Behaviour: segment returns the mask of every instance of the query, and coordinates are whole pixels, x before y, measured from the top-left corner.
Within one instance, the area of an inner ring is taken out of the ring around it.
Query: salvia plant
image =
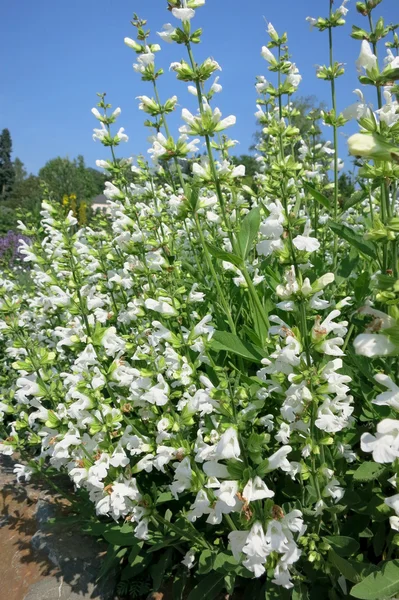
[[[120,569],[121,590],[160,590],[167,583],[174,599],[209,600],[224,595],[253,598],[338,599],[351,597],[371,600],[399,595],[399,311],[398,242],[399,118],[398,89],[399,67],[397,26],[375,16],[380,0],[356,2],[361,27],[353,27],[352,36],[360,42],[358,101],[340,114],[337,110],[337,87],[345,68],[333,45],[336,28],[344,26],[348,0],[339,6],[326,0],[324,17],[308,17],[314,35],[325,35],[329,61],[316,72],[331,87],[331,107],[308,113],[305,136],[296,125],[295,94],[302,78],[290,55],[287,34],[268,25],[262,54],[268,74],[257,77],[257,118],[262,131],[257,147],[258,172],[248,186],[244,168],[228,158],[236,142],[227,136],[236,118],[217,109],[221,66],[212,57],[199,64],[194,56],[203,31],[194,24],[204,0],[168,0],[171,21],[154,37],[145,20],[134,14],[132,36],[125,39],[144,89],[138,103],[152,132],[149,160],[121,158],[120,148],[129,138],[116,124],[120,115],[101,93],[92,114],[98,121],[93,138],[104,146],[104,157],[96,163],[108,173],[109,214],[85,227],[49,197],[42,204],[42,236],[20,225],[32,243],[22,241],[20,249],[34,284],[27,290],[5,274],[1,280],[0,328],[3,365],[0,411],[1,454],[22,457],[15,469],[19,482],[40,473],[57,489],[57,473],[67,473],[76,489],[71,504],[88,532],[103,535],[110,545],[102,573],[113,567]],[[177,136],[169,129],[169,114],[177,110],[178,97],[160,98],[159,40],[176,46],[176,60],[169,69],[193,96],[192,106],[182,109],[182,123]],[[342,128],[349,119],[357,119],[360,130],[347,141],[358,168],[356,191],[350,198],[339,195],[338,176],[343,164],[336,149]],[[320,126],[329,125],[333,141],[323,141]]]

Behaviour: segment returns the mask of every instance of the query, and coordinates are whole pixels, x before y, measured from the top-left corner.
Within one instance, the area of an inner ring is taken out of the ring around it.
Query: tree
[[[317,97],[313,95],[305,96],[306,97],[301,96],[294,100],[293,101],[293,106],[295,109],[296,115],[292,117],[291,121],[293,125],[299,129],[302,138],[306,136],[312,128],[313,120],[310,116],[315,116],[320,118],[320,114],[322,110],[326,110],[326,106],[318,101]],[[321,136],[318,133],[318,138]]]
[[[306,138],[312,128],[313,123],[313,119],[309,117],[320,115],[320,110],[327,110],[324,104],[319,102],[315,95],[311,95],[309,96],[300,96],[294,100],[292,102],[294,113],[291,119],[291,124],[299,129],[300,134],[302,138]],[[254,143],[249,150],[254,150],[257,143],[258,144],[262,137],[262,130],[257,130],[254,134]],[[320,132],[316,137],[318,142],[320,140]]]
[[[247,154],[245,154],[238,156],[231,156],[231,160],[234,165],[245,165],[245,177],[252,177],[259,171],[258,164],[255,157]]]
[[[39,225],[40,217],[41,204],[44,197],[42,186],[39,178],[33,175],[29,175],[23,179],[16,182],[7,202],[7,206],[14,211],[15,221],[15,226],[18,219],[25,221],[27,220],[31,223]]]
[[[12,144],[11,135],[8,129],[4,129],[0,135],[0,199],[4,201],[9,195],[13,187],[15,179],[15,173],[12,161],[11,162]]]
[[[339,195],[341,199],[347,199],[351,197],[355,192],[355,186],[351,177],[350,174],[343,172],[338,179]]]
[[[28,177],[28,173],[25,168],[24,164],[17,156],[14,160],[13,164],[15,176],[15,184],[17,184],[21,182]]]
[[[97,170],[86,167],[83,156],[78,156],[77,159],[71,160],[67,157],[66,158],[58,157],[47,162],[45,166],[39,171],[39,177],[47,186],[56,201],[61,203],[65,196],[75,195],[79,202],[89,202],[96,196],[103,192],[105,180],[105,176]]]

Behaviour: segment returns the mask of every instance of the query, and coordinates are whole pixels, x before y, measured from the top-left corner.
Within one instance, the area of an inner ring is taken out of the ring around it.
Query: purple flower
[[[20,240],[24,240],[28,245],[31,241],[30,238],[22,234],[18,233],[14,231],[10,231],[5,235],[0,237],[0,262],[4,263],[5,262],[11,267],[22,259],[22,256],[19,252]]]

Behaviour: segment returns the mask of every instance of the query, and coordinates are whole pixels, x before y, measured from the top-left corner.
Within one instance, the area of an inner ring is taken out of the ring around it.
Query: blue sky
[[[0,129],[7,126],[12,134],[15,156],[19,157],[30,172],[36,173],[49,159],[59,155],[73,157],[83,153],[88,165],[94,166],[96,158],[107,158],[106,149],[92,141],[92,128],[97,125],[89,110],[96,104],[96,92],[106,91],[109,102],[123,109],[117,125],[123,126],[131,139],[119,149],[124,156],[147,152],[149,130],[143,126],[144,115],[137,107],[136,95],[151,94],[150,84],[143,82],[132,68],[136,54],[124,45],[123,38],[134,34],[130,22],[134,11],[147,20],[155,38],[164,23],[176,21],[166,9],[166,0],[39,0],[14,0],[3,5],[0,26],[0,53],[3,58],[0,68]],[[206,6],[198,10],[194,23],[204,30],[202,45],[194,47],[197,62],[210,55],[219,62],[223,69],[219,83],[223,84],[223,92],[217,96],[217,104],[225,115],[236,114],[238,125],[230,130],[230,135],[241,142],[236,153],[247,152],[256,126],[254,117],[256,98],[254,85],[255,76],[262,73],[268,77],[267,64],[260,56],[260,47],[268,42],[264,18],[272,22],[278,32],[288,31],[290,52],[304,78],[297,93],[305,96],[311,94],[330,105],[330,85],[315,78],[315,65],[328,61],[328,34],[310,30],[305,16],[326,16],[330,0],[207,0]],[[367,20],[355,11],[355,0],[350,0],[347,26],[335,29],[335,58],[347,64],[347,73],[337,81],[339,110],[356,100],[351,91],[358,86],[355,64],[361,43],[350,38],[351,25],[365,26]],[[174,94],[178,95],[180,108],[170,121],[175,132],[180,122],[180,109],[184,106],[194,111],[196,99],[187,93],[185,84],[176,80],[174,74],[167,71],[170,63],[185,57],[185,48],[177,45],[162,44],[162,52],[157,55],[157,65],[166,69],[160,85],[162,100]],[[384,0],[376,10],[389,22],[399,20],[398,0]],[[374,89],[366,88],[368,101],[375,102]],[[343,134],[341,140],[341,156],[346,157]],[[355,130],[356,123],[345,131]]]

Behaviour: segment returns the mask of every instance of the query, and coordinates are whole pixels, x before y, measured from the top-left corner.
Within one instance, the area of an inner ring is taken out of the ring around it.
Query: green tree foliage
[[[15,179],[15,173],[13,164],[11,160],[12,148],[12,141],[10,133],[8,129],[4,129],[0,135],[0,200],[6,200],[12,190]]]
[[[17,222],[16,214],[14,210],[8,206],[6,206],[2,203],[0,206],[0,235],[6,234],[9,231],[15,229]]]
[[[352,177],[347,173],[342,173],[339,178],[338,182],[339,190],[339,194],[340,198],[345,199],[350,198],[354,194],[355,190],[355,186]]]
[[[310,96],[300,97],[293,101],[293,106],[295,110],[295,114],[291,120],[292,124],[299,129],[302,138],[306,138],[311,131],[313,123],[313,119],[312,117],[321,115],[319,111],[326,110],[326,106],[318,101],[317,97],[311,94]],[[317,137],[321,137],[319,132]]]
[[[258,164],[255,157],[251,155],[244,154],[239,156],[232,156],[231,159],[233,164],[238,165],[245,165],[245,173],[246,177],[252,177],[259,171]]]
[[[314,123],[314,118],[319,115],[321,110],[325,109],[325,105],[319,102],[316,96],[312,95],[308,96],[301,96],[292,101],[292,115],[290,118],[291,124],[299,129],[300,133],[300,137],[306,140],[309,136],[311,134]],[[258,129],[254,134],[254,143],[250,149],[254,150],[257,143],[259,143],[262,137],[262,130]],[[316,136],[317,141],[320,141],[321,130],[318,130]]]
[[[28,173],[26,169],[25,168],[24,163],[17,157],[16,157],[13,162],[14,171],[15,175],[15,184],[17,184],[21,182],[27,178],[28,177]]]
[[[26,221],[33,224],[38,224],[40,221],[40,215],[41,203],[43,199],[43,186],[40,180],[37,176],[31,175],[26,176],[26,172],[21,162],[23,171],[25,175],[22,179],[18,180],[18,174],[17,176],[17,180],[11,193],[7,204],[13,209],[16,221],[20,219],[25,222]]]
[[[67,158],[58,157],[47,162],[45,166],[39,171],[39,177],[47,186],[54,199],[60,203],[64,196],[76,195],[79,201],[84,201],[89,202],[96,196],[102,193],[104,188],[105,176],[97,170],[86,167],[83,156],[79,156],[75,159],[71,160]]]

